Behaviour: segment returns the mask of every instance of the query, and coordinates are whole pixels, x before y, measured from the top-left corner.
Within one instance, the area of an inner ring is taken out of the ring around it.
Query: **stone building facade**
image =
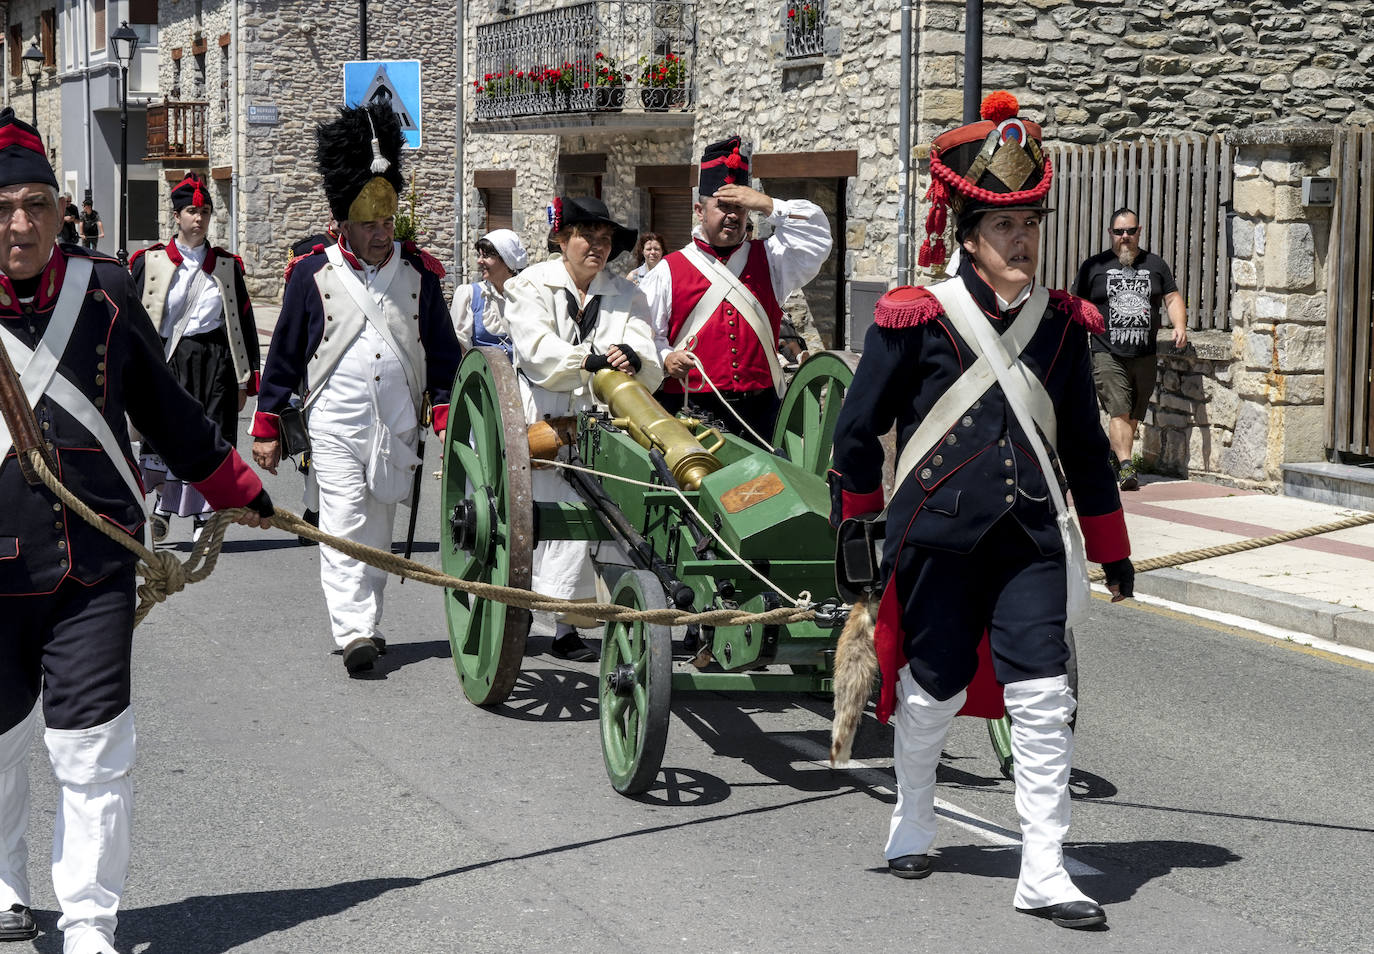
[[[38,0],[13,0],[4,6],[4,104],[12,108],[18,118],[34,124],[42,134],[55,170],[63,169],[62,140],[60,135],[52,135],[53,130],[60,128],[61,116],[61,92],[58,74],[58,37],[52,5]],[[36,84],[30,81],[21,61],[23,55],[33,45],[44,53],[44,66]],[[37,116],[33,115],[36,89]],[[75,198],[79,205],[80,194]]]
[[[167,160],[162,195],[189,170],[212,177],[217,205],[213,237],[234,247],[245,260],[251,293],[265,300],[278,300],[292,242],[323,230],[330,218],[314,159],[316,125],[332,118],[343,103],[343,63],[360,59],[360,8],[357,0],[328,0],[312,5],[307,18],[291,0],[164,0],[160,9],[165,54],[160,69],[160,92],[169,99],[203,103],[207,114],[208,156],[194,163]],[[395,9],[375,4],[368,19],[368,57],[374,60],[419,60],[422,64],[422,147],[403,151],[402,172],[414,185],[418,241],[448,262],[453,250],[456,68],[454,13],[450,4],[407,5],[402,17]]]

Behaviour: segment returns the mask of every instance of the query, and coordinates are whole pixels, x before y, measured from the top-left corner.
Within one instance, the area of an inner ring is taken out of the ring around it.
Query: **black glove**
[[[613,367],[608,357],[601,354],[589,354],[582,364],[583,369],[591,373],[604,369]],[[638,355],[626,344],[618,344],[613,347],[616,347],[630,364],[633,373],[637,373],[642,366],[642,362]]]
[[[642,366],[642,360],[627,344],[621,343],[615,346],[621,353],[629,363],[632,369],[632,373],[638,373]]]
[[[1133,597],[1133,588],[1135,576],[1135,572],[1132,562],[1128,557],[1117,561],[1103,564],[1105,582],[1110,586],[1115,585],[1119,586],[1119,595],[1124,598]]]
[[[262,518],[271,518],[275,512],[274,507],[268,494],[265,489],[259,492],[245,507],[255,512]]]

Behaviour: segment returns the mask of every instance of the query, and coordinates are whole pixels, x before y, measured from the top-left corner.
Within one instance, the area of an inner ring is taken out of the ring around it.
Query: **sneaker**
[[[193,520],[193,527],[191,541],[193,545],[199,541],[209,520],[198,517]]]
[[[1133,461],[1122,461],[1119,467],[1119,489],[1125,491],[1136,491],[1139,487],[1138,473],[1135,465]]]

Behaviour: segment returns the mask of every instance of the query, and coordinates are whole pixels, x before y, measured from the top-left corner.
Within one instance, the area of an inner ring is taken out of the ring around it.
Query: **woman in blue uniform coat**
[[[1053,170],[1040,148],[1040,128],[1017,117],[1018,105],[1007,93],[995,93],[984,103],[982,120],[937,137],[931,151],[933,211],[926,225],[936,238],[922,247],[922,265],[942,262],[946,206],[954,213],[956,250],[951,279],[934,287],[893,289],[879,303],[859,367],[837,424],[831,480],[834,522],[883,508],[881,436],[896,424],[900,447],[914,440],[913,464],[887,507],[876,629],[877,654],[884,674],[879,718],[895,714],[895,763],[899,791],[886,850],[890,872],[905,878],[925,877],[935,836],[934,789],[937,763],[948,726],[969,699],[970,682],[1001,687],[1000,706],[1011,716],[1017,804],[1023,831],[1022,863],[1014,900],[1015,908],[1075,929],[1105,924],[1105,912],[1073,884],[1063,866],[1062,843],[1070,819],[1068,790],[1075,700],[1066,675],[1066,548],[1054,502],[1059,477],[1042,467],[1036,435],[1026,432],[999,379],[986,374],[972,386],[955,384],[979,372],[983,322],[1010,347],[1010,379],[1021,376],[1026,394],[1041,395],[1033,417],[1072,492],[1089,559],[1105,564],[1115,599],[1130,595],[1132,576],[1125,524],[1097,409],[1089,359],[1089,332],[1100,327],[1101,317],[1089,304],[1059,291],[1046,293],[1035,283],[1042,216]],[[837,701],[842,697],[842,662],[837,660]],[[963,315],[962,334],[950,311]]]

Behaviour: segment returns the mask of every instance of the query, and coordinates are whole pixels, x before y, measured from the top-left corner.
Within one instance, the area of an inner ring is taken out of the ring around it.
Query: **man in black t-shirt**
[[[60,198],[59,206],[63,211],[62,224],[59,233],[59,241],[77,245],[78,239],[77,224],[79,220],[79,211],[72,201],[72,197],[64,193]]]
[[[1187,344],[1186,307],[1169,267],[1161,258],[1139,247],[1141,229],[1137,214],[1127,207],[1114,212],[1110,221],[1111,248],[1087,259],[1080,268],[1072,292],[1091,301],[1104,316],[1106,329],[1092,339],[1094,378],[1099,399],[1109,418],[1108,434],[1122,490],[1138,490],[1138,477],[1131,457],[1136,433],[1153,393],[1157,371],[1156,338],[1162,303],[1167,310],[1173,329],[1173,347],[1180,350]]]

